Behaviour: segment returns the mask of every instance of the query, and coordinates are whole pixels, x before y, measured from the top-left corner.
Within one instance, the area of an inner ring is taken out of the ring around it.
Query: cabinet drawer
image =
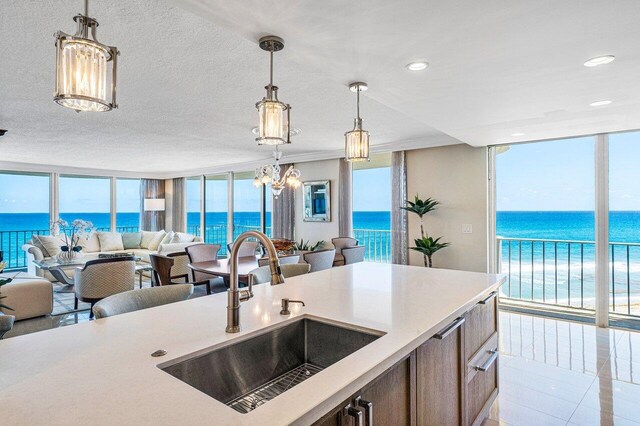
[[[493,292],[480,302],[466,315],[465,330],[465,359],[469,360],[487,341],[497,330],[497,315],[496,311],[497,301],[497,292]]]
[[[474,354],[467,365],[466,378],[466,404],[467,414],[466,418],[469,426],[480,422],[475,420],[483,419],[484,415],[479,419],[477,418],[488,409],[497,395],[498,381],[498,337],[495,333],[478,352]]]

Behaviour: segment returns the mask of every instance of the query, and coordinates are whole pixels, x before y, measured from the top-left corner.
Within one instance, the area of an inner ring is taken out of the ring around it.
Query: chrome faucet
[[[240,331],[240,303],[248,300],[253,297],[252,286],[252,279],[249,278],[248,289],[244,290],[239,290],[238,275],[238,256],[241,243],[249,238],[256,238],[263,244],[267,251],[269,258],[269,264],[272,277],[271,280],[271,285],[283,284],[285,280],[282,274],[276,249],[271,241],[265,234],[255,231],[246,231],[238,236],[233,244],[229,259],[230,265],[230,287],[228,291],[227,322],[226,333],[236,333]]]

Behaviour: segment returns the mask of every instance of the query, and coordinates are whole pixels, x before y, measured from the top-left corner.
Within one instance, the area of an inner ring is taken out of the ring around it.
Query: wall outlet
[[[472,224],[462,224],[462,233],[465,234],[472,234],[473,230],[472,229]]]

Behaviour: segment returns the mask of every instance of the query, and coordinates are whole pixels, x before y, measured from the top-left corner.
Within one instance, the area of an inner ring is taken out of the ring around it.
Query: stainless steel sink
[[[246,413],[263,404],[377,339],[384,333],[358,330],[307,318],[302,318],[287,325],[230,345],[203,353],[199,352],[159,366],[164,371],[195,388],[242,413]]]

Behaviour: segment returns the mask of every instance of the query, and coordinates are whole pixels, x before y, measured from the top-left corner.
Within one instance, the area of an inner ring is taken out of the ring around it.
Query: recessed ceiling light
[[[512,137],[516,137],[523,136],[526,134],[524,133],[519,132],[511,134]]]
[[[429,66],[428,62],[424,61],[416,61],[414,62],[410,62],[410,63],[406,65],[406,68],[411,71],[419,71],[424,70]]]
[[[295,136],[301,133],[301,130],[298,128],[292,127],[291,130],[291,136]],[[257,127],[253,127],[251,130],[254,135],[258,135],[259,133],[259,128]]]
[[[607,55],[603,56],[600,56],[592,58],[588,60],[584,63],[584,66],[589,67],[595,67],[601,65],[608,64],[614,61],[615,60],[615,56],[611,55]]]
[[[608,105],[612,103],[612,101],[610,100],[600,100],[602,101],[598,101],[590,103],[590,106],[595,107]]]

